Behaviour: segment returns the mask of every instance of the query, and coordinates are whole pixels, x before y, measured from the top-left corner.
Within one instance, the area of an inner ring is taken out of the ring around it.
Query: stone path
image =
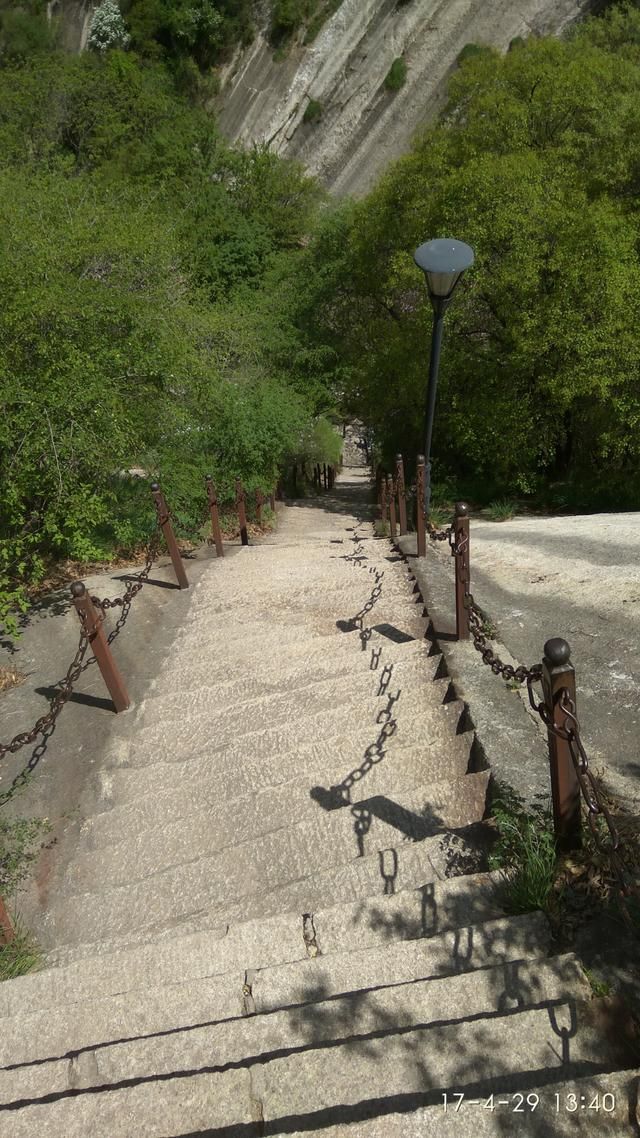
[[[281,510],[278,534],[232,559],[210,563],[196,586],[187,622],[147,700],[132,714],[128,745],[115,748],[97,778],[100,810],[67,830],[46,918],[47,968],[0,987],[0,1134],[54,1138],[306,1134],[334,1136],[569,1134],[638,1134],[632,1119],[638,1081],[619,1040],[606,1031],[581,968],[571,955],[552,956],[549,930],[541,913],[508,918],[500,908],[496,878],[480,866],[488,772],[476,769],[469,717],[424,638],[426,620],[402,559],[371,532],[363,471],[345,471],[332,496]]]

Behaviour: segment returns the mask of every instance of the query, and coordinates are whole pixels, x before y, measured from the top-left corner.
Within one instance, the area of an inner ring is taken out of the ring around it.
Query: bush
[[[102,53],[112,48],[126,48],[130,41],[119,7],[113,0],[103,0],[93,15],[88,40],[88,49]]]
[[[303,120],[306,123],[310,123],[316,121],[321,117],[323,109],[322,105],[318,100],[310,99],[305,109]]]
[[[394,60],[388,73],[385,79],[385,87],[390,91],[394,92],[399,90],[405,85],[407,74],[407,68],[406,63],[402,57],[399,57]]]

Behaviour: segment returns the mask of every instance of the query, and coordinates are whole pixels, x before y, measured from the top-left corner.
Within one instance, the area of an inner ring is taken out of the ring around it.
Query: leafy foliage
[[[148,537],[153,515],[147,484],[126,472],[137,467],[162,479],[177,517],[186,530],[199,526],[204,510],[203,475],[212,471],[224,498],[239,476],[249,489],[272,487],[281,466],[302,447],[316,417],[328,408],[325,355],[308,353],[291,323],[292,265],[301,255],[300,243],[320,196],[316,187],[298,166],[282,162],[263,149],[236,154],[223,143],[209,117],[176,95],[170,76],[160,64],[141,67],[132,56],[114,50],[71,59],[53,55],[0,71],[0,243],[0,621],[15,629],[14,612],[25,604],[25,585],[40,579],[52,558],[101,559],[135,548]]]
[[[103,0],[93,15],[88,40],[88,48],[102,53],[114,47],[126,48],[130,39],[125,27],[119,7],[113,0]]]
[[[344,410],[371,424],[387,465],[398,450],[416,454],[421,440],[431,315],[424,282],[413,261],[413,250],[431,235],[454,234],[473,246],[477,264],[463,283],[447,316],[434,441],[435,480],[455,475],[458,493],[481,501],[540,493],[549,482],[565,483],[565,498],[585,504],[638,506],[640,502],[640,356],[636,330],[639,312],[640,11],[621,7],[602,19],[586,21],[567,39],[529,39],[503,56],[489,48],[471,52],[452,78],[443,119],[420,135],[411,152],[392,167],[365,201],[340,203],[326,214],[306,257],[305,278],[313,282],[305,319],[310,336],[337,353]]]
[[[401,89],[405,85],[407,74],[407,66],[405,60],[401,57],[397,57],[393,62],[389,71],[385,79],[385,87],[390,91],[395,92]]]

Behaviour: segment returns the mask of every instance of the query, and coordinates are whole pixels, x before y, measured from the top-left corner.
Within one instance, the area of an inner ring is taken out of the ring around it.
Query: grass
[[[517,511],[516,503],[508,499],[499,499],[491,502],[485,512],[487,517],[492,521],[500,522],[509,520],[514,517]]]
[[[582,966],[594,996],[598,998],[609,997],[612,993],[612,985],[606,981],[598,980],[593,971],[589,968]]]
[[[548,911],[556,879],[557,858],[551,817],[547,811],[540,807],[527,812],[515,796],[496,798],[494,805],[494,821],[497,833],[497,839],[490,856],[490,868],[502,870],[503,876],[501,899],[506,912],[513,915],[526,913],[537,910]]]
[[[0,944],[0,982],[13,979],[33,971],[41,965],[42,957],[40,950],[31,937],[18,923],[14,939],[7,944]]]

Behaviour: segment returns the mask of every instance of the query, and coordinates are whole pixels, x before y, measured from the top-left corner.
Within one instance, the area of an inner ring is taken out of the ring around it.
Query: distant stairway
[[[552,956],[549,927],[541,913],[508,918],[500,908],[496,874],[485,872],[487,771],[477,768],[469,719],[425,637],[426,622],[402,564],[387,541],[371,536],[364,471],[346,471],[331,495],[281,509],[277,535],[211,565],[196,587],[189,619],[147,700],[132,717],[130,740],[94,778],[91,810],[66,833],[45,925],[47,968],[0,986],[0,1135],[7,1138],[121,1138],[319,1134],[332,1138],[487,1135],[637,1135],[637,1073],[616,1034],[606,1030],[581,967],[572,955]]]

